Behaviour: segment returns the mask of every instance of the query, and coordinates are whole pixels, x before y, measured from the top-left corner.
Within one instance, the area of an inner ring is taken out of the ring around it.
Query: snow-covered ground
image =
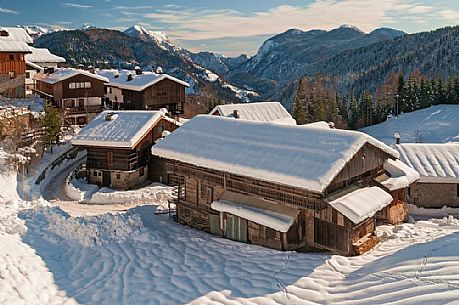
[[[401,142],[406,143],[412,143],[416,142],[431,143],[459,142],[459,105],[438,105],[424,109],[402,114],[397,117],[391,118],[381,124],[370,126],[360,130],[388,144],[395,144],[394,132],[398,132],[401,137]]]
[[[16,191],[16,175],[4,169],[0,176],[0,304],[79,304],[83,305],[168,304],[379,304],[455,304],[459,298],[459,220],[449,217],[421,221],[395,226],[380,226],[377,231],[382,241],[375,249],[359,257],[346,257],[324,253],[308,253],[282,252],[226,240],[177,224],[166,215],[154,215],[162,200],[123,211],[116,206],[105,205],[100,209],[96,206],[73,203],[71,216],[65,211],[68,207],[58,202],[50,203],[39,197],[26,204],[20,199]],[[97,210],[99,215],[87,217],[88,207]],[[60,174],[48,175],[48,188]],[[46,156],[39,168],[43,168],[54,158]],[[60,170],[67,171],[64,163]]]

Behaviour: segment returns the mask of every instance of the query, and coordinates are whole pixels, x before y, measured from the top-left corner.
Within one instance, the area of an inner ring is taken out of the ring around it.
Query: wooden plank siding
[[[183,108],[185,100],[185,87],[183,85],[168,79],[164,79],[155,84],[148,87],[142,91],[138,91],[125,89],[122,89],[123,100],[124,102],[124,109],[129,110],[158,110],[165,107],[170,113],[177,114],[183,113]]]
[[[178,161],[154,157],[157,178],[166,183],[170,181],[185,181],[179,185],[179,194],[185,194],[177,198],[177,212],[178,222],[209,232],[211,231],[209,216],[218,214],[210,206],[213,200],[219,200],[226,191],[242,194],[269,201],[276,205],[286,206],[299,209],[299,213],[293,224],[286,234],[251,221],[247,222],[247,242],[281,250],[294,250],[304,247],[325,249],[347,255],[355,255],[355,249],[353,244],[366,236],[373,233],[375,226],[375,217],[371,217],[356,225],[342,214],[326,203],[324,199],[329,193],[358,182],[364,186],[372,186],[378,183],[373,179],[383,171],[383,165],[389,155],[375,147],[368,144],[362,147],[330,184],[322,194],[305,189],[281,184],[196,166]],[[220,235],[225,237],[227,213],[220,213],[221,226]]]
[[[0,74],[8,74],[13,71],[17,75],[21,74],[25,74],[26,72],[25,54],[23,53],[0,53]],[[10,58],[10,56],[13,56],[13,59]]]

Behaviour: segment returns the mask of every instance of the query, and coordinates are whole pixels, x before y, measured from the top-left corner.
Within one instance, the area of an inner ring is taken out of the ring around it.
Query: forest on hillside
[[[369,89],[356,96],[350,91],[342,95],[338,94],[332,78],[322,75],[318,75],[311,77],[305,77],[301,79],[292,109],[292,114],[299,124],[303,124],[323,120],[329,122],[334,122],[337,127],[344,128],[356,129],[384,122],[388,117],[425,108],[439,104],[459,104],[459,76],[451,77],[445,81],[441,78],[429,78],[423,75],[418,69],[406,76],[402,73],[391,73],[376,89],[373,94]]]

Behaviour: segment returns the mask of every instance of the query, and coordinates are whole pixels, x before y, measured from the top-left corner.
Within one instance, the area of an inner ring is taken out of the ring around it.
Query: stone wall
[[[11,98],[25,98],[26,94],[25,89],[25,74],[16,75],[18,76],[14,79],[10,79],[9,74],[0,74],[0,95],[2,95]]]
[[[444,206],[453,207],[459,207],[458,185],[453,183],[449,184],[443,183],[414,183],[409,189],[407,198],[409,203],[415,205],[419,207],[430,208],[440,208]]]

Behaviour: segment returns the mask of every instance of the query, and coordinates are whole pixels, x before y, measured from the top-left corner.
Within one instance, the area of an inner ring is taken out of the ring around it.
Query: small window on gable
[[[85,82],[84,84],[84,88],[89,88],[87,89],[91,88],[91,82]]]

